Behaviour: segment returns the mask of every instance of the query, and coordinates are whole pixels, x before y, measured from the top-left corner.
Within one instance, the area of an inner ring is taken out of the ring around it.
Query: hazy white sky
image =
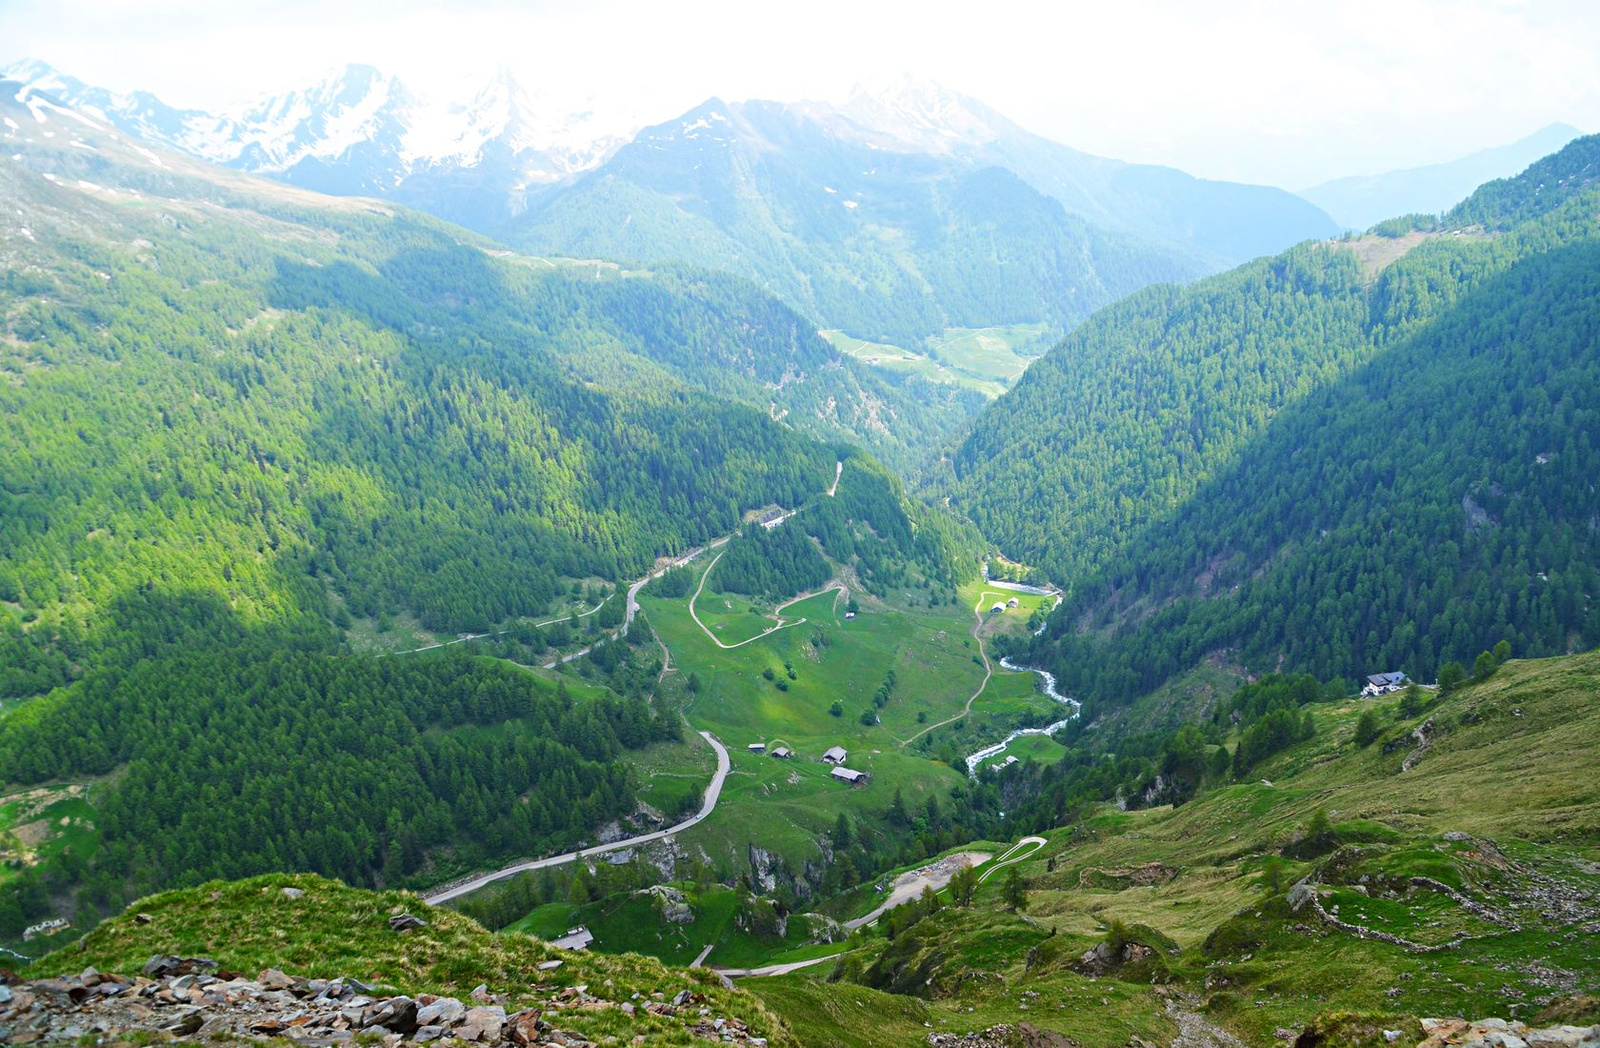
[[[1039,133],[1099,155],[1176,165],[1196,174],[1301,187],[1341,175],[1370,173],[1449,158],[1517,138],[1558,119],[1590,132],[1600,127],[1600,5],[1590,0],[1354,0],[1342,3],[1146,0],[1084,2],[804,0],[596,0],[566,3],[465,0],[447,5],[395,0],[0,0],[0,61],[35,56],[89,82],[120,90],[149,89],[171,103],[216,108],[246,97],[303,85],[346,61],[377,64],[426,94],[444,91],[503,62],[530,88],[592,97],[600,107],[633,109],[648,122],[664,121],[710,96],[841,99],[854,84],[909,72],[975,96]]]

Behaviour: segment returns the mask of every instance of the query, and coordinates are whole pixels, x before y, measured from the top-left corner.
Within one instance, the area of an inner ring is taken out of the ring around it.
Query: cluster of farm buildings
[[[819,758],[820,762],[832,765],[831,776],[836,779],[852,785],[862,785],[870,781],[871,775],[867,772],[851,769],[844,766],[848,756],[847,752],[843,747],[835,746],[829,749]],[[753,754],[766,753],[775,759],[792,759],[795,755],[791,749],[780,745],[768,752],[765,742],[748,743],[747,750]]]

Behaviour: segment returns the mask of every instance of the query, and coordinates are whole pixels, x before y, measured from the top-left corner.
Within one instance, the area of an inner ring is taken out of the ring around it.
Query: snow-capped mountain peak
[[[370,65],[348,64],[305,88],[270,95],[215,111],[175,109],[144,92],[123,95],[87,85],[31,58],[0,70],[8,78],[103,119],[127,133],[212,162],[267,175],[327,192],[395,197],[484,229],[496,219],[477,202],[469,212],[459,212],[438,198],[468,174],[475,190],[498,189],[508,214],[517,211],[527,186],[553,182],[600,164],[641,125],[627,113],[601,118],[591,104],[569,107],[524,89],[504,66],[458,97],[469,101],[423,99],[396,78]]]
[[[30,57],[19,60],[0,68],[0,76],[6,79],[19,82],[38,92],[59,94],[84,89],[80,82],[64,76],[44,62]]]
[[[857,85],[839,111],[858,124],[890,136],[916,151],[944,155],[966,148],[981,147],[1001,138],[1007,129],[1005,119],[984,105],[932,81],[922,80],[903,74],[885,83],[873,86]]]
[[[210,128],[226,137],[218,138],[204,133],[191,141],[190,148],[211,159],[262,172],[286,172],[304,161],[338,159],[356,148],[369,146],[387,155],[395,152],[406,131],[415,102],[402,83],[370,66],[350,64],[306,89],[263,98],[225,112]]]

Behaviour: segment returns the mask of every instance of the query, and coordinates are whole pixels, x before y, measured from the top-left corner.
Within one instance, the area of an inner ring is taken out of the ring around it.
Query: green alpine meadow
[[[1139,5],[680,4],[222,5],[24,0],[0,10],[0,1044],[520,1048],[1600,1048],[1600,133],[1600,15],[1561,4]]]

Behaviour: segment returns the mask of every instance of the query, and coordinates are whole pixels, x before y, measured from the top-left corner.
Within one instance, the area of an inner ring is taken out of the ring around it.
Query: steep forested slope
[[[1091,698],[1131,698],[1219,650],[1236,649],[1248,665],[1346,677],[1397,667],[1427,678],[1447,659],[1467,659],[1501,638],[1534,655],[1600,642],[1600,620],[1592,603],[1600,558],[1593,436],[1600,421],[1600,245],[1593,239],[1600,195],[1587,188],[1595,140],[1584,138],[1516,180],[1491,184],[1447,217],[1445,233],[1308,246],[1177,292],[1152,292],[1108,310],[1066,342],[985,415],[958,459],[962,503],[1011,553],[1041,562],[1072,594],[1036,647],[1068,685]],[[1377,273],[1377,263],[1412,249]]]
[[[0,180],[17,212],[0,232],[4,342],[0,344],[0,440],[4,694],[29,694],[63,681],[116,648],[115,662],[149,654],[208,627],[175,609],[193,595],[215,596],[252,624],[323,617],[329,587],[353,615],[411,611],[429,628],[457,631],[543,611],[566,577],[633,575],[658,555],[731,530],[748,506],[797,503],[828,486],[837,452],[799,434],[876,435],[902,452],[920,424],[908,399],[854,370],[786,308],[740,281],[679,271],[656,278],[495,258],[491,246],[427,219],[319,198],[141,151],[121,138],[35,99],[33,110],[12,105]],[[948,400],[951,420],[967,409]]]
[[[91,793],[103,846],[91,863],[81,854],[69,868],[29,872],[82,879],[78,902],[114,909],[132,892],[283,869],[322,871],[350,882],[401,884],[431,866],[438,874],[584,840],[597,824],[633,813],[636,801],[626,765],[616,760],[625,750],[679,735],[679,727],[638,698],[624,699],[583,688],[581,697],[526,672],[464,656],[386,659],[294,649],[247,636],[237,646],[143,662],[129,673],[97,671],[79,686],[30,703],[8,718],[0,743],[7,780],[31,784],[63,778],[117,774]],[[17,932],[0,919],[0,935]]]
[[[828,110],[761,102],[730,105],[714,99],[672,122],[648,129],[597,170],[538,198],[504,235],[512,242],[542,252],[644,263],[673,260],[722,269],[751,278],[819,320],[862,337],[913,344],[946,328],[1046,321],[1063,330],[1098,307],[1151,282],[1188,279],[1209,268],[1188,249],[1147,242],[1092,226],[1004,169],[908,151]]]
[[[975,575],[976,554],[983,540],[967,523],[907,497],[901,481],[881,465],[861,454],[847,457],[834,494],[816,498],[778,527],[750,526],[729,543],[710,581],[717,590],[778,598],[789,597],[827,582],[838,566],[869,591],[880,596],[915,582],[936,585],[944,602],[955,602],[955,587]]]
[[[80,925],[143,889],[282,868],[317,870],[362,883],[430,882],[507,856],[556,848],[636,809],[623,751],[678,734],[677,724],[648,706],[649,684],[567,688],[504,663],[423,654],[382,659],[349,651],[340,631],[354,617],[408,614],[443,634],[540,616],[582,580],[635,578],[660,556],[733,530],[750,507],[800,504],[828,489],[843,449],[810,436],[856,434],[852,410],[887,418],[897,401],[847,367],[793,312],[744,282],[678,270],[657,276],[525,260],[433,220],[360,201],[335,201],[149,151],[76,113],[0,92],[0,197],[0,506],[0,698],[26,700],[0,709],[0,788],[71,780],[89,805],[70,845],[0,875],[0,937],[77,902]],[[619,650],[650,643],[643,626],[607,649],[613,670]]]

